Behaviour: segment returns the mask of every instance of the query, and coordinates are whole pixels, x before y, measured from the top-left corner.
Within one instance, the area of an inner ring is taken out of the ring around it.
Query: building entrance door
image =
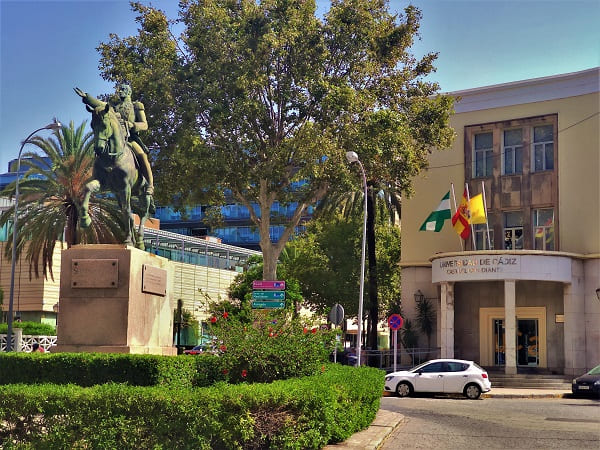
[[[517,365],[522,366],[533,366],[537,367],[539,364],[539,354],[538,343],[539,339],[538,326],[538,319],[517,319],[517,340],[516,344],[517,350]]]
[[[546,334],[546,312],[545,307],[517,307],[514,334],[516,349],[515,361],[517,366],[542,367],[547,367]],[[507,334],[505,329],[504,308],[480,308],[480,363],[484,366],[505,366],[507,361],[506,348],[506,338]]]

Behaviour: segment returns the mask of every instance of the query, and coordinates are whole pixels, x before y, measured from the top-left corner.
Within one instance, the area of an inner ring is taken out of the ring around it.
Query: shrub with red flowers
[[[250,324],[234,315],[222,316],[211,322],[210,332],[214,337],[215,346],[220,349],[220,356],[222,371],[228,378],[230,382],[270,382],[276,380],[316,374],[320,372],[334,346],[335,336],[332,331],[322,330],[305,320],[289,318],[284,311],[276,312],[255,311],[253,320]]]

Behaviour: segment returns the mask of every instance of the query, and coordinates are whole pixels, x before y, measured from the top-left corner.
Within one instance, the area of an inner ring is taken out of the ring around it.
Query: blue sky
[[[421,38],[412,48],[418,56],[433,51],[439,52],[437,71],[431,78],[439,83],[443,91],[452,91],[577,71],[600,66],[600,0],[413,0],[413,4],[422,9]],[[114,91],[114,85],[101,80],[98,69],[99,56],[95,48],[113,32],[122,37],[137,33],[133,14],[127,0],[70,0],[54,1],[0,0],[0,172],[6,172],[9,160],[16,158],[22,141],[30,132],[51,122],[54,115],[67,124],[71,120],[77,125],[90,117],[72,87],[78,87],[95,95]],[[153,0],[150,4],[165,11],[173,19],[176,15],[178,2],[174,0]],[[408,2],[404,0],[390,0],[391,11],[401,11]],[[318,0],[320,13],[328,10],[329,0]],[[41,131],[40,136],[47,136],[49,131]]]

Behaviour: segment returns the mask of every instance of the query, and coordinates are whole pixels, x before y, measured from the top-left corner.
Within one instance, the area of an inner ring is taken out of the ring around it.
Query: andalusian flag
[[[445,221],[446,220],[451,218],[450,199],[450,194],[449,190],[442,199],[437,209],[432,212],[421,226],[419,231],[432,231],[437,232],[441,231]]]
[[[470,235],[470,221],[469,204],[467,198],[467,191],[465,188],[461,202],[458,207],[456,212],[452,218],[452,224],[456,231],[462,239],[467,240]]]
[[[486,212],[485,210],[482,193],[480,193],[471,198],[469,202],[470,218],[470,224],[483,224],[487,222]]]

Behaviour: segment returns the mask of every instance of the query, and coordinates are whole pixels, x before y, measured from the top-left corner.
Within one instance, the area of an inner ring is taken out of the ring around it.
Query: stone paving
[[[377,413],[376,417],[372,424],[366,429],[354,434],[348,439],[341,443],[326,446],[325,449],[330,450],[351,449],[374,450],[378,448],[392,431],[404,421],[404,417],[402,414],[380,409]],[[482,398],[561,398],[571,396],[571,390],[537,389],[496,388],[489,392],[482,395]],[[390,395],[388,392],[383,395]]]

